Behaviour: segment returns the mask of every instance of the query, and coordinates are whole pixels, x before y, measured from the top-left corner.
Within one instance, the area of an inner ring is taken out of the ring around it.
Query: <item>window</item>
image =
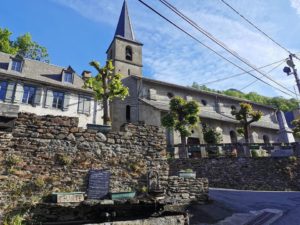
[[[126,49],[126,54],[125,52],[126,55],[125,56],[126,60],[132,61],[132,48],[129,46],[127,46]]]
[[[129,122],[130,122],[131,118],[131,108],[128,104],[126,107],[126,121]]]
[[[237,143],[237,136],[235,131],[230,131],[230,135],[231,143],[233,144]]]
[[[174,96],[175,95],[171,92],[168,92],[167,95],[169,99],[172,99]]]
[[[78,113],[82,114],[86,114],[89,115],[90,113],[91,103],[91,99],[90,97],[80,96],[79,97],[78,112]]]
[[[202,98],[201,102],[203,106],[206,106],[207,105],[207,101],[203,99]]]
[[[73,74],[68,72],[64,72],[64,82],[71,83],[73,83]]]
[[[34,104],[35,94],[36,92],[36,88],[32,86],[25,85],[24,88],[24,92],[22,100],[22,103],[29,104],[33,105]]]
[[[18,60],[14,60],[13,59],[12,64],[11,70],[18,71],[16,72],[21,72],[22,66],[22,62]]]
[[[263,138],[264,144],[270,144],[270,141],[269,136],[265,135],[263,135]]]
[[[53,99],[52,106],[53,108],[62,109],[63,107],[64,97],[64,93],[55,91],[53,91]]]
[[[128,76],[129,74],[129,77],[131,72],[129,68],[128,70]]]
[[[0,69],[8,70],[9,64],[10,63],[0,63]]]
[[[5,99],[7,86],[7,82],[5,81],[0,81],[0,101],[4,101]]]

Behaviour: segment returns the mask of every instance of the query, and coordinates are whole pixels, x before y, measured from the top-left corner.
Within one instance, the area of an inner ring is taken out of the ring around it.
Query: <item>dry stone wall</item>
[[[167,190],[170,179],[169,174],[169,166],[166,157],[166,143],[164,130],[158,127],[141,124],[126,124],[120,132],[111,132],[105,135],[94,130],[86,130],[78,127],[78,118],[50,116],[38,116],[26,113],[20,113],[15,123],[15,127],[12,133],[0,132],[0,215],[2,210],[8,210],[17,206],[24,202],[34,203],[38,200],[38,196],[45,195],[57,191],[86,191],[87,185],[87,174],[90,169],[108,169],[111,173],[110,192],[116,192],[129,191],[130,189],[141,190],[147,186],[147,180],[146,175],[149,170],[154,170],[159,172],[161,186]],[[204,187],[199,191],[207,196],[208,189],[207,180],[198,179],[194,185]],[[178,195],[178,192],[167,191],[168,197],[173,199],[175,194],[185,202],[187,201],[187,195]],[[193,201],[196,195],[192,193]],[[180,181],[182,185],[186,181]]]
[[[180,170],[189,168],[197,172],[197,177],[204,177],[208,178],[210,187],[239,189],[244,190],[259,190],[282,191],[287,191],[291,190],[296,191],[300,191],[300,159],[295,157],[291,157],[289,158],[236,158],[196,159],[174,159],[169,161],[170,169],[170,175],[175,175]]]

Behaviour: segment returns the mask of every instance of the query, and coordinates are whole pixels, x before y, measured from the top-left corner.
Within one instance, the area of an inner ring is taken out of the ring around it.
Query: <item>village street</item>
[[[217,206],[220,204],[229,211],[231,211],[234,213],[247,213],[250,211],[256,211],[268,208],[271,209],[278,209],[283,211],[283,216],[276,221],[274,225],[300,225],[300,192],[278,192],[256,191],[250,191],[232,190],[226,189],[210,188],[210,192],[209,195],[216,205]]]

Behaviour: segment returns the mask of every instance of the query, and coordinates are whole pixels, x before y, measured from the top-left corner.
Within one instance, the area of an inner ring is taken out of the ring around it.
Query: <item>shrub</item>
[[[259,151],[257,150],[251,150],[251,154],[253,158],[257,158],[260,157]]]
[[[136,172],[139,170],[139,165],[135,164],[132,164],[131,167],[132,170]]]
[[[45,186],[45,182],[43,178],[41,177],[37,177],[34,181],[33,183],[35,187],[35,188],[40,189],[41,189]]]
[[[4,223],[2,224],[7,225],[22,225],[22,223],[24,220],[23,215],[19,214],[18,214],[16,215],[15,215],[11,217],[7,217],[4,219]]]
[[[17,165],[22,161],[20,157],[16,155],[12,154],[13,155],[9,155],[6,159],[6,165],[11,168],[12,167]]]
[[[62,154],[58,154],[57,156],[57,160],[60,165],[63,166],[67,166],[71,165],[72,161],[72,160],[69,156]]]
[[[143,186],[140,190],[141,193],[147,193],[148,192],[148,188],[145,186]]]
[[[211,128],[205,128],[207,129],[203,129],[203,133],[205,142],[208,144],[217,144],[221,142],[222,142],[223,138],[222,140],[222,134],[219,132]]]
[[[290,162],[296,162],[297,161],[297,157],[295,156],[290,156],[289,159]]]

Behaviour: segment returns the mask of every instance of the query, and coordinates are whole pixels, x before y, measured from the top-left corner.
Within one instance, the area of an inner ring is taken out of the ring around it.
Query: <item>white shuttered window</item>
[[[88,115],[90,114],[91,102],[91,98],[86,96],[79,96],[78,111],[79,114],[84,114]]]

